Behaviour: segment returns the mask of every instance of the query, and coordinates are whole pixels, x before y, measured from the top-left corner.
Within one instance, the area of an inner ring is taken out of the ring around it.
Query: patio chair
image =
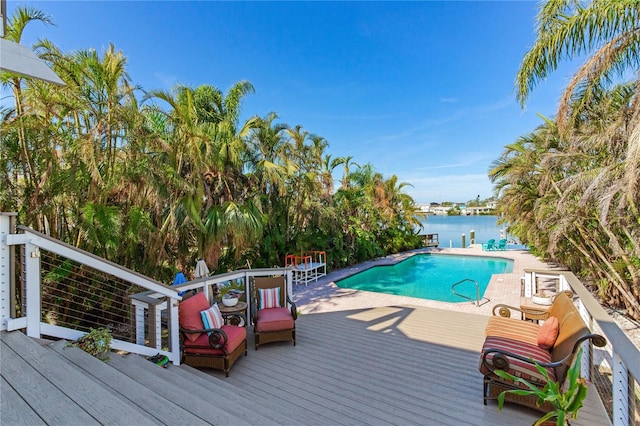
[[[179,312],[181,362],[193,367],[210,368],[224,371],[228,378],[230,368],[242,354],[247,355],[247,345],[246,328],[234,325],[225,325],[217,305],[210,305],[205,294],[201,292],[182,301],[178,306]]]
[[[292,341],[295,347],[296,342],[295,335],[295,321],[297,317],[296,306],[291,300],[288,295],[285,276],[277,277],[255,277],[251,290],[251,314],[254,327],[255,345],[256,351],[261,344],[282,341]]]
[[[485,251],[491,251],[496,250],[495,239],[489,239],[487,243],[483,243],[482,245],[482,249]]]
[[[506,251],[507,249],[507,240],[505,239],[500,239],[497,244],[495,248],[495,250],[502,251]]]

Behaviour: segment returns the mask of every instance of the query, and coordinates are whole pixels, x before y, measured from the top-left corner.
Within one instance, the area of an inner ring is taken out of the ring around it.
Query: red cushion
[[[261,332],[289,330],[294,328],[294,320],[289,309],[284,307],[280,307],[278,308],[272,308],[259,310],[257,316],[256,331]]]
[[[188,341],[184,341],[184,350],[186,353],[197,354],[224,355],[226,353],[231,353],[246,340],[246,328],[232,325],[226,325],[221,328],[227,336],[227,341],[226,341],[223,349],[215,349],[210,346],[207,334],[201,334],[194,342]]]
[[[190,297],[179,304],[179,322],[181,327],[188,330],[198,330],[204,328],[200,312],[209,308],[209,303],[205,294],[201,292],[195,295]],[[185,333],[187,339],[193,342],[194,341],[201,337],[201,333]]]
[[[532,358],[539,362],[549,363],[552,361],[550,352],[541,348],[538,346],[512,339],[502,337],[488,336],[483,345],[479,369],[485,375],[490,374],[490,370],[482,361],[482,354],[489,349],[499,349],[528,358]],[[507,372],[517,377],[519,377],[536,384],[542,385],[546,385],[546,380],[533,363],[522,361],[514,358],[508,357],[509,365]],[[555,370],[551,368],[546,368],[551,380],[555,380]],[[491,366],[494,353],[490,353],[487,357],[487,361]]]
[[[537,339],[537,343],[541,348],[549,350],[553,347],[558,337],[559,329],[559,323],[557,317],[550,317],[546,320],[545,320],[538,333]]]

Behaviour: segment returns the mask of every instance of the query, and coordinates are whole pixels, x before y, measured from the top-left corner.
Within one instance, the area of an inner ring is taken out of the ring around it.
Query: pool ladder
[[[485,297],[480,298],[479,284],[474,280],[467,278],[453,284],[451,288],[452,293],[457,296],[461,297],[475,303],[477,307],[478,307],[487,303],[491,300]],[[474,283],[476,288],[476,296],[475,300],[472,298],[465,295],[459,293],[455,291],[455,287],[467,281]]]

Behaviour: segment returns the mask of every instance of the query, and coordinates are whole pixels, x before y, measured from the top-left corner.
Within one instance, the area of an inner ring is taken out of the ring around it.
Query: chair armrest
[[[535,317],[536,319],[543,320],[548,319],[549,315],[549,312],[541,309],[525,308],[512,306],[504,304],[498,304],[493,307],[492,312],[493,316],[499,316],[507,318],[510,318],[512,311],[518,312],[528,318]]]
[[[191,330],[180,327],[180,332],[187,334],[196,334],[208,333],[209,337],[209,343],[212,348],[217,349],[223,349],[224,345],[227,340],[227,336],[224,330],[215,328],[209,329],[205,329]]]
[[[297,318],[297,309],[296,305],[290,298],[288,294],[286,296],[286,300],[287,302],[290,306],[291,314],[294,320],[294,322]]]
[[[533,365],[537,364],[546,368],[555,368],[561,366],[566,359],[554,362],[541,362],[530,357],[527,357],[517,354],[498,348],[486,348],[482,354],[482,363],[489,371],[493,373],[497,370],[509,370],[509,358],[516,359],[527,363]],[[492,362],[487,362],[487,358],[489,355],[493,355]],[[572,357],[572,354],[567,358]]]
[[[235,325],[241,325],[246,324],[246,317],[243,313],[239,312],[235,312],[237,313],[222,313],[223,318],[224,318],[226,323],[228,324]]]

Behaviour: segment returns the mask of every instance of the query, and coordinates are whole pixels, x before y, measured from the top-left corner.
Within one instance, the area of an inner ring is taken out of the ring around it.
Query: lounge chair
[[[485,251],[492,251],[496,250],[495,239],[489,239],[487,243],[483,243],[482,245],[482,249]]]
[[[291,300],[288,295],[286,281],[284,276],[266,278],[262,277],[256,277],[252,285],[251,298],[251,315],[254,326],[255,346],[256,351],[261,344],[281,341],[292,341],[295,347],[295,321],[297,317],[296,305]]]
[[[506,251],[507,249],[507,240],[505,239],[500,239],[498,242],[498,243],[495,248],[495,250],[502,251]]]

